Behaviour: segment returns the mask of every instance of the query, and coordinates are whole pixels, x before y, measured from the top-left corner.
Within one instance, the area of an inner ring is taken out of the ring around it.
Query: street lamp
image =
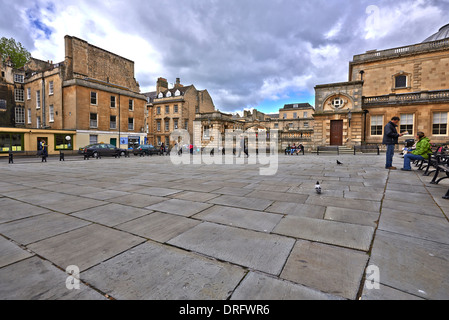
[[[350,128],[351,123],[352,115],[351,111],[348,109],[348,122]]]

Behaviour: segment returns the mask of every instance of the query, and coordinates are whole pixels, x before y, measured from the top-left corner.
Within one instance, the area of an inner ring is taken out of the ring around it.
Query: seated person
[[[402,169],[400,170],[407,171],[411,171],[411,167],[410,163],[411,161],[420,160],[427,160],[429,157],[429,153],[432,153],[431,148],[430,139],[426,137],[424,133],[422,132],[418,132],[415,138],[419,141],[416,144],[416,149],[410,153],[408,152],[404,154],[404,164]]]

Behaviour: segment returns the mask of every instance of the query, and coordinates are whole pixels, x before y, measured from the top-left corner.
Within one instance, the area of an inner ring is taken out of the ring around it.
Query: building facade
[[[83,40],[69,36],[65,36],[65,60],[59,63],[47,62],[32,58],[21,70],[16,70],[2,63],[2,83],[0,87],[0,95],[10,98],[0,98],[0,107],[6,104],[5,110],[1,115],[1,132],[5,135],[12,135],[10,128],[22,128],[22,130],[14,130],[14,143],[21,134],[21,151],[37,150],[38,141],[43,139],[49,144],[49,153],[56,153],[62,150],[76,150],[89,144],[103,142],[126,148],[146,142],[147,136],[145,125],[146,97],[140,93],[139,85],[134,76],[134,62],[92,45]],[[6,152],[6,147],[0,147],[0,151]],[[14,101],[9,102],[12,93]],[[31,133],[34,137],[25,139]],[[13,151],[17,151],[16,145]]]
[[[408,133],[400,140],[413,139],[418,131],[422,131],[435,143],[447,143],[449,139],[447,125],[449,109],[449,25],[445,25],[435,34],[419,44],[379,51],[375,50],[355,56],[349,65],[349,82],[321,85],[316,86],[315,123],[313,141],[314,147],[326,145],[351,146],[365,144],[381,144],[384,126],[396,115],[401,118],[399,131]]]
[[[148,107],[147,121],[150,133],[147,140],[154,145],[160,145],[163,143],[167,146],[173,146],[177,141],[170,141],[170,134],[175,130],[180,129],[184,129],[189,132],[191,141],[193,141],[193,133],[194,129],[193,124],[197,114],[215,112],[215,107],[213,101],[207,90],[197,90],[194,85],[185,86],[180,83],[180,79],[177,77],[174,87],[169,89],[167,80],[164,78],[157,79],[156,92],[145,93],[149,100]]]

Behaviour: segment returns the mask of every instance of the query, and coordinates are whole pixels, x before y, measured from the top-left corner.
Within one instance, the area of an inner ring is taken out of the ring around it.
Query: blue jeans
[[[386,160],[386,164],[385,168],[389,168],[392,167],[393,158],[394,154],[395,145],[393,144],[389,144],[388,146],[387,144]]]
[[[403,169],[407,170],[411,170],[411,161],[418,160],[424,160],[424,158],[423,157],[419,155],[415,155],[410,153],[406,153],[408,154],[404,155],[404,162]]]

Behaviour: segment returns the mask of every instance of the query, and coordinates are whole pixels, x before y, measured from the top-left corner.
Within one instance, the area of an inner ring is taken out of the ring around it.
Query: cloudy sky
[[[134,61],[136,78],[140,82],[141,92],[154,91],[157,77],[163,77],[172,83],[179,77],[184,85],[194,84],[197,89],[208,89],[218,110],[230,112],[253,108],[266,112],[277,112],[284,104],[308,102],[314,105],[314,85],[348,81],[348,64],[354,55],[374,49],[386,49],[419,43],[449,22],[449,0],[214,0],[100,0],[0,0],[2,16],[0,20],[0,37],[14,38],[28,49],[35,58],[60,62],[64,60],[64,36],[69,35],[81,38],[92,44]]]

